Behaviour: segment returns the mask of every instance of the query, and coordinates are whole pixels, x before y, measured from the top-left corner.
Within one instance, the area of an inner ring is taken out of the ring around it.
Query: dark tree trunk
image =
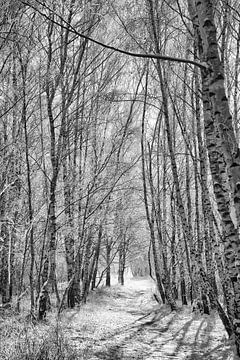
[[[107,268],[106,271],[106,286],[109,287],[111,286],[111,264],[110,266],[111,258],[110,260],[111,254],[111,243],[107,242],[106,249]]]
[[[101,243],[102,237],[103,228],[102,230],[102,224],[100,224],[100,226],[98,236],[98,240],[95,252],[95,256],[94,261],[93,268],[91,289],[93,290],[96,286],[96,280],[98,267],[98,263],[100,252]]]
[[[182,277],[180,285],[181,287],[181,295],[182,303],[183,305],[187,305],[188,304],[187,301],[186,286],[184,277],[183,279]]]
[[[202,294],[202,296],[203,310],[204,314],[206,314],[210,315],[210,312],[208,300],[207,296],[204,294]]]
[[[124,239],[122,239],[119,250],[119,261],[118,278],[118,282],[120,285],[124,285],[124,280],[125,262],[125,258],[124,243]]]

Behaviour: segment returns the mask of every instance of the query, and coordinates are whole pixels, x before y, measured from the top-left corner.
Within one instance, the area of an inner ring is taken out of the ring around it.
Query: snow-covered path
[[[139,280],[133,279],[128,281],[124,287],[116,285],[109,289],[103,288],[93,292],[87,304],[77,311],[68,311],[63,320],[65,332],[70,340],[72,345],[79,350],[82,355],[81,359],[92,360],[102,359],[111,360],[150,360],[154,359],[165,360],[169,359],[188,360],[197,360],[201,359],[208,360],[231,360],[235,359],[225,331],[221,322],[217,315],[201,315],[191,313],[191,309],[187,307],[176,312],[171,312],[166,306],[159,307],[153,296],[154,283],[149,279]]]

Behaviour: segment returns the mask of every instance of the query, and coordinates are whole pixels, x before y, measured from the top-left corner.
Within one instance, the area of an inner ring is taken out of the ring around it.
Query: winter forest
[[[240,123],[240,4],[237,0],[2,0],[0,16],[0,340],[0,360],[136,359],[237,359],[240,354]]]

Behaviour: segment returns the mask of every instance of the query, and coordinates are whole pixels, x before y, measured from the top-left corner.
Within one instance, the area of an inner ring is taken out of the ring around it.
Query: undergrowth
[[[35,325],[20,318],[12,317],[2,322],[0,320],[0,359],[3,360],[78,360],[83,357],[75,351],[70,345],[64,335],[63,330],[57,321],[54,325],[50,325],[42,323]]]

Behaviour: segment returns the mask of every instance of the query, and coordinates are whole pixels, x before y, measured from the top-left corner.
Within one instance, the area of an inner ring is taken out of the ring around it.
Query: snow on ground
[[[217,314],[208,315],[192,314],[190,307],[184,307],[172,313],[166,306],[159,306],[153,297],[154,285],[151,279],[131,279],[127,280],[125,286],[115,285],[109,289],[103,287],[92,292],[88,301],[81,309],[68,311],[64,313],[62,320],[63,329],[70,342],[81,354],[81,359],[92,360],[102,359],[111,360],[132,360],[136,359],[143,360],[151,360],[156,359],[165,360],[169,359],[188,360],[197,360],[201,359],[212,360],[231,360],[235,359],[231,345],[227,339],[227,335]]]

